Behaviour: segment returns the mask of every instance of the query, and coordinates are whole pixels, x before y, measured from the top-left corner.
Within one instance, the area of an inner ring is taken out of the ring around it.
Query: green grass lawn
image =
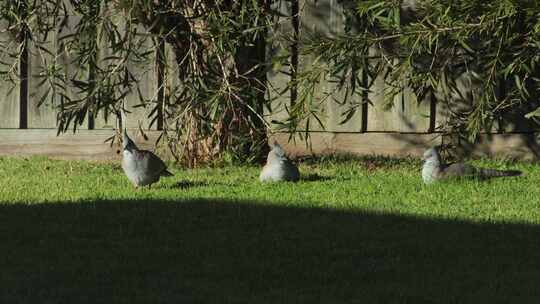
[[[231,167],[188,170],[172,166],[175,177],[163,179],[149,189],[134,190],[118,164],[58,161],[41,158],[22,159],[0,158],[0,303],[473,303],[540,303],[540,165],[524,163],[511,164],[486,160],[474,162],[478,165],[523,170],[526,176],[480,182],[474,181],[450,182],[428,186],[422,185],[419,160],[374,159],[305,161],[299,166],[304,179],[298,183],[259,184],[259,167]]]

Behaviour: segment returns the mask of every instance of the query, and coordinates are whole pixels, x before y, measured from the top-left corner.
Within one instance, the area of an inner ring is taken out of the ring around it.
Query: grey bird
[[[298,181],[300,177],[299,171],[296,165],[288,158],[283,149],[277,142],[275,142],[269,146],[271,146],[271,150],[268,154],[267,161],[260,174],[259,179],[262,182]]]
[[[427,150],[423,155],[424,164],[422,171],[422,177],[425,184],[430,184],[442,180],[463,178],[483,180],[496,177],[518,176],[523,174],[522,172],[517,170],[500,170],[481,168],[475,167],[469,164],[463,163],[458,163],[444,164],[439,153],[437,148],[434,147]]]
[[[164,162],[156,155],[150,151],[144,150],[140,150],[129,137],[126,130],[124,130],[123,135],[122,167],[129,180],[133,183],[135,187],[150,185],[158,181],[161,176],[172,176],[173,174],[168,171]]]

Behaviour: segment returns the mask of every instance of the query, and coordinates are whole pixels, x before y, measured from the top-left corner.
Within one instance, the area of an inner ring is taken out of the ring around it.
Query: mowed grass
[[[486,160],[473,161],[478,166],[524,170],[524,177],[495,179],[487,182],[457,181],[425,186],[420,177],[421,164],[419,160],[368,157],[359,159],[328,159],[303,161],[300,166],[303,179],[297,183],[262,184],[257,180],[260,168],[255,166],[191,169],[171,166],[174,177],[164,179],[150,188],[135,190],[123,174],[119,164],[49,160],[45,158],[0,158],[0,303],[512,303],[538,303],[540,299],[540,199],[540,165]]]

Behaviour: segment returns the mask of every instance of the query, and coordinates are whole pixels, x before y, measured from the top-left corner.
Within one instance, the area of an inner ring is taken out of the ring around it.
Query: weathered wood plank
[[[62,159],[101,160],[116,160],[120,159],[118,142],[113,146],[104,142],[108,138],[114,135],[114,130],[80,130],[75,133],[67,133],[56,136],[57,133],[55,129],[28,129],[24,130],[8,129],[0,129],[0,141],[3,143],[0,146],[0,155],[5,156],[24,156],[43,155],[55,158]],[[154,144],[160,133],[157,131],[150,131],[146,133],[148,140],[146,140],[135,130],[128,130],[130,136],[140,148],[155,151]],[[157,153],[164,156],[163,149],[158,149]]]
[[[311,136],[311,149],[306,147],[305,142],[288,143],[288,134],[282,133],[277,133],[271,136],[270,140],[277,140],[292,156],[334,154],[405,156],[420,157],[428,147],[450,142],[451,138],[444,138],[439,134],[414,134],[377,132],[351,133],[314,132]],[[116,160],[120,158],[118,145],[112,147],[104,140],[115,134],[113,130],[80,130],[75,134],[69,133],[56,136],[56,129],[29,129],[25,130],[9,129],[0,129],[0,156],[22,156],[43,155],[61,159],[108,160]],[[540,146],[537,133],[521,134],[505,134],[481,135],[479,143],[475,145],[463,145],[461,150],[465,155],[484,156],[533,160],[540,160]],[[154,151],[163,158],[171,158],[166,149],[162,147],[154,147],[155,142],[159,135],[160,131],[147,131],[147,141],[135,129],[127,130],[139,147]]]
[[[28,86],[29,90],[28,95],[28,128],[56,128],[56,111],[57,101],[54,94],[54,89],[47,80],[47,70],[55,64],[55,56],[57,45],[57,33],[51,30],[46,37],[35,37],[35,41],[39,41],[39,46],[32,42],[28,43],[29,49],[29,58],[28,67],[29,71]]]
[[[326,123],[326,130],[333,132],[358,132],[362,131],[363,125],[363,110],[360,105],[363,101],[361,96],[357,95],[347,95],[343,89],[340,90],[337,82],[333,81],[326,81],[325,87],[328,93],[332,96],[325,105],[327,114]],[[331,37],[344,33],[345,23],[344,7],[340,2],[333,0],[326,0],[327,6],[320,6],[317,1],[315,9],[322,11],[328,10],[328,15],[320,16],[324,18],[321,22],[327,23],[328,27],[325,34]],[[348,121],[344,122],[346,112],[350,110],[353,106],[355,109],[354,114],[350,117]]]
[[[157,130],[157,123],[149,127],[152,117],[148,117],[150,113],[157,103],[158,93],[158,89],[156,67],[156,56],[157,46],[153,44],[152,40],[146,31],[141,27],[137,29],[136,39],[141,42],[140,46],[144,49],[139,50],[140,52],[151,51],[154,53],[144,60],[140,62],[128,61],[128,70],[135,78],[137,83],[134,87],[131,93],[126,96],[126,106],[128,111],[126,124],[127,128],[138,128],[140,126],[145,130]],[[140,96],[138,91],[140,89]]]
[[[490,132],[494,133],[519,132],[527,133],[528,132],[533,132],[539,129],[540,125],[532,119],[527,118],[524,116],[540,107],[540,102],[535,96],[525,102],[521,103],[518,108],[514,107],[509,109],[501,109],[497,115]],[[499,81],[499,84],[497,92],[500,99],[507,97],[507,87],[511,86],[510,82],[514,82],[513,78],[512,80],[503,81]]]
[[[415,134],[376,132],[358,133],[342,133],[319,132],[311,134],[311,149],[307,148],[304,142],[298,141],[295,143],[288,143],[288,134],[279,133],[273,136],[271,140],[275,140],[284,145],[285,149],[293,156],[316,154],[342,154],[365,155],[409,156],[420,157],[427,148],[441,144],[441,136],[437,134]]]
[[[361,97],[357,95],[352,96],[339,87],[337,79],[329,79],[328,75],[323,75],[321,82],[317,85],[313,103],[319,108],[318,116],[324,124],[324,128],[321,127],[316,120],[312,120],[310,126],[310,130],[319,131],[342,132],[358,132],[362,131],[363,124],[362,117]],[[318,1],[300,1],[301,12],[300,35],[309,35],[315,33],[329,37],[334,37],[339,34],[344,33],[345,17],[342,5],[336,1],[332,0],[322,0]],[[312,67],[313,61],[309,56],[305,56],[300,59],[300,70]],[[348,121],[344,122],[345,114],[353,106],[356,110],[353,115]],[[317,63],[324,67],[325,63]]]
[[[133,35],[133,44],[137,46],[137,53],[142,53],[153,50],[153,54],[146,57],[135,60],[131,58],[126,62],[127,71],[133,78],[135,82],[130,91],[124,98],[126,113],[126,122],[123,124],[129,128],[137,128],[140,126],[145,130],[150,130],[149,126],[151,120],[148,116],[155,105],[158,97],[158,79],[156,69],[156,54],[157,46],[154,45],[151,38],[143,27],[139,26]],[[113,54],[113,50],[106,44],[106,39],[99,42],[100,48],[98,55],[102,65],[113,66],[120,62],[120,60],[114,59],[103,60],[106,58],[119,55]],[[116,128],[116,118],[113,113],[108,113],[109,117],[105,117],[105,113],[99,113],[95,119],[95,129],[107,129]],[[124,16],[119,14],[112,20],[119,30],[121,35],[126,35],[126,25]],[[151,129],[156,129],[158,124],[154,124]],[[126,69],[120,68],[120,72],[126,72]],[[102,9],[114,9],[111,7],[105,7]],[[119,95],[123,89],[118,91]]]
[[[400,108],[398,111],[400,124],[399,129],[400,132],[428,132],[430,128],[430,123],[431,105],[430,100],[425,100],[419,101],[416,95],[409,87],[405,87],[402,93],[396,96]]]
[[[398,83],[390,84],[380,75],[374,82],[368,95],[370,102],[368,109],[368,131],[385,132],[427,132],[430,128],[431,103],[427,99],[419,102],[416,95],[412,89],[407,86],[405,78]],[[391,86],[401,86],[401,92],[395,95],[391,101],[387,100],[389,91]]]
[[[333,36],[340,32],[341,30],[342,21],[338,19],[340,15],[336,12],[340,10],[340,6],[334,0],[320,0],[316,1],[310,0],[299,0],[299,6],[301,10],[300,15],[301,26],[300,31],[303,35],[316,33],[327,36]]]
[[[476,85],[473,78],[470,73],[465,72],[460,75],[456,76],[455,82],[455,86],[448,87],[440,85],[437,89],[435,96],[437,100],[436,123],[436,130],[446,132],[450,131],[447,124],[453,119],[454,115],[470,111],[474,96],[474,88]],[[453,82],[448,79],[449,84]]]
[[[289,114],[287,108],[290,104],[291,101],[290,90],[285,90],[290,79],[290,67],[285,65],[285,66],[276,67],[267,73],[268,81],[268,97],[270,101],[271,111],[265,108],[265,117],[268,125],[270,125],[273,129],[277,129],[280,125],[273,124],[272,121],[277,121],[282,122],[289,118]]]
[[[375,79],[368,95],[370,103],[368,107],[368,117],[367,130],[370,131],[382,132],[387,131],[400,131],[401,127],[401,114],[399,105],[400,97],[401,95],[396,96],[391,104],[388,103],[385,96],[387,87],[386,81],[381,75]]]
[[[97,42],[98,50],[96,56],[97,64],[101,69],[106,71],[110,68],[115,69],[116,65],[120,64],[120,61],[116,59],[110,59],[104,60],[107,58],[114,55],[112,50],[107,43],[109,38],[104,33],[102,38]],[[108,111],[108,109],[101,109],[99,112],[94,114],[94,130],[109,130],[117,128],[117,121],[116,114],[112,111]],[[114,9],[110,3],[103,3],[101,10],[104,11],[108,10],[111,11]],[[88,75],[94,80],[92,81],[97,81],[99,76],[94,73],[92,75]],[[113,24],[119,23],[120,16],[118,16]],[[121,94],[121,90],[117,90],[116,94]]]
[[[178,96],[181,91],[180,82],[179,68],[174,50],[170,44],[165,43],[164,62],[165,66],[164,73],[163,83],[157,83],[158,86],[164,86],[164,102],[168,104],[175,100],[175,96]],[[166,110],[163,114],[164,114],[164,120],[163,124],[169,128],[176,129],[176,124],[174,110],[170,118]]]
[[[64,89],[58,87],[55,93],[55,98],[59,105],[74,100],[79,100],[85,97],[85,93],[83,93],[74,85],[72,80],[77,80],[83,82],[87,82],[89,78],[89,70],[87,66],[82,66],[77,63],[74,56],[66,46],[66,42],[64,37],[75,34],[77,30],[77,27],[82,17],[75,15],[68,15],[63,27],[58,29],[55,54],[56,52],[56,63],[63,67],[65,74],[64,80],[66,85]],[[88,129],[88,114],[84,121],[79,125],[77,125],[77,129]],[[65,3],[68,7],[68,12],[74,13],[70,3]]]
[[[437,102],[437,110],[436,118],[437,130],[444,131],[444,126],[456,116],[464,116],[473,109],[473,104],[478,102],[482,88],[482,83],[481,76],[473,71],[466,71],[458,75],[454,75],[454,79],[455,83],[453,88],[447,88],[446,91],[440,86],[436,94]],[[537,100],[532,100],[522,104],[519,108],[505,109],[500,109],[500,112],[494,114],[499,116],[493,121],[491,125],[486,125],[483,132],[492,133],[522,133],[533,132],[538,129],[538,125],[533,120],[523,117],[528,113],[536,109],[540,104]],[[498,94],[502,99],[505,94],[505,83],[501,81],[497,91]]]
[[[483,157],[491,157],[508,159],[529,160],[540,160],[540,142],[538,138],[539,134],[537,133],[518,133],[496,134],[481,134],[477,137],[477,141],[473,144],[462,140],[457,140],[457,136],[453,135],[447,135],[443,136],[443,142],[454,145],[455,147],[453,152],[462,157],[468,156]]]
[[[271,140],[277,140],[293,156],[331,154],[375,155],[396,156],[408,156],[421,157],[426,148],[446,143],[454,143],[452,137],[439,134],[391,133],[387,132],[343,133],[320,132],[311,134],[311,149],[306,147],[305,142],[299,141],[295,143],[288,141],[288,134],[280,133],[273,135]],[[492,157],[508,159],[529,160],[540,161],[540,143],[538,139],[538,133],[515,133],[511,134],[483,134],[479,136],[479,141],[475,144],[460,143],[455,153],[462,157],[475,156]]]
[[[375,79],[369,78],[368,82],[372,84],[367,95],[369,102],[367,109],[367,131],[383,132],[386,131],[400,131],[401,127],[400,108],[401,95],[396,96],[390,101],[386,91],[390,88],[386,80],[380,72]],[[369,50],[369,55],[372,59],[369,60],[370,68],[374,68],[381,69],[380,64],[380,50],[373,48]]]
[[[0,76],[0,128],[18,128],[19,124],[20,102],[19,104],[20,88],[20,81],[14,77],[10,80],[10,76],[14,76],[18,71],[19,67],[16,58],[10,57],[10,53],[16,53],[19,48],[18,44],[9,33],[0,31],[0,61],[6,64],[0,64],[0,71],[8,71],[12,70],[11,75]],[[6,26],[0,22],[0,29]],[[10,51],[9,53],[3,51]]]
[[[267,73],[268,87],[267,95],[270,102],[270,112],[265,107],[265,119],[272,129],[278,129],[280,125],[272,124],[272,120],[279,121],[285,121],[289,116],[287,109],[291,103],[291,91],[286,89],[291,78],[292,69],[291,66],[291,58],[289,57],[287,64],[275,63]],[[271,28],[269,34],[270,39],[267,45],[267,57],[272,58],[278,56],[282,56],[291,52],[291,46],[282,35],[293,33],[292,12],[292,7],[290,2],[286,1],[278,1],[272,3],[272,9],[279,12],[286,17],[279,17],[275,27]]]
[[[368,131],[385,132],[421,132],[419,133],[428,132],[431,126],[430,122],[431,108],[430,100],[423,100],[419,102],[416,95],[412,89],[406,85],[406,79],[402,79],[400,83],[390,84],[380,75],[374,82],[370,90],[368,97],[371,103],[368,108]],[[402,91],[394,96],[391,104],[386,98],[391,85],[398,85],[402,87]]]

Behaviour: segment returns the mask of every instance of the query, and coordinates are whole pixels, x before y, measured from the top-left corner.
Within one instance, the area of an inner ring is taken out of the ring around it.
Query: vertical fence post
[[[428,133],[433,133],[436,131],[437,113],[437,103],[435,95],[433,91],[429,93],[430,109],[429,122]]]
[[[157,130],[163,130],[163,123],[164,125],[163,116],[163,110],[165,102],[165,90],[166,82],[165,84],[166,74],[166,69],[165,44],[164,38],[158,37],[158,47],[156,51],[156,62],[157,84],[158,89],[157,94],[157,107],[158,105],[157,114]]]
[[[88,123],[88,129],[90,130],[94,130],[95,128],[95,121],[94,116],[95,114],[91,108],[88,112],[88,117],[87,115]],[[89,83],[94,83],[96,80],[96,72],[94,64],[91,63],[89,67],[88,78]],[[98,58],[97,57],[97,50],[93,55],[92,53],[93,59],[94,57],[93,62],[96,63]],[[91,97],[90,104],[95,106],[96,102],[95,97]],[[97,39],[97,34],[95,38],[93,39]]]
[[[28,96],[29,64],[28,65],[29,59],[28,46],[27,44],[28,40],[25,36],[23,45],[22,43],[22,48],[20,60],[20,93],[19,120],[19,129],[28,129]]]
[[[300,23],[299,8],[299,0],[291,0],[291,7],[293,34],[293,42],[291,46],[291,80],[292,84],[291,91],[291,106],[295,103],[298,97],[298,90],[296,82],[299,64],[299,42],[298,44],[299,36]]]
[[[362,93],[361,116],[361,127],[360,132],[364,133],[368,131],[368,115],[369,93],[368,87],[369,81],[369,76],[367,70],[364,68],[362,70],[362,84],[365,89],[364,89]],[[365,67],[369,64],[369,63],[367,59],[363,61],[364,67]]]

